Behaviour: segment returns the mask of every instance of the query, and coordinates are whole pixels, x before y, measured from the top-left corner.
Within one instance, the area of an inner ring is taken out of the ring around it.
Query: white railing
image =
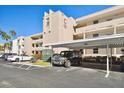
[[[35,40],[32,40],[32,43],[38,43],[43,42],[43,39],[39,39]]]
[[[87,31],[98,30],[104,28],[102,29],[106,28],[110,28],[114,26],[115,24],[116,26],[124,24],[124,16],[123,18],[115,19],[113,19],[113,20],[100,23],[91,25],[85,27],[81,27],[76,29],[76,33],[79,33],[83,31]]]
[[[42,45],[41,47],[32,47],[32,50],[42,50],[43,49]]]

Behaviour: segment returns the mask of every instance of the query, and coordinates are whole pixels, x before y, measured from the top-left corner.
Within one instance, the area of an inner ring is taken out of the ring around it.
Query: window
[[[49,26],[49,18],[46,18],[46,26]]]
[[[39,43],[39,46],[42,47],[42,43]]]
[[[98,48],[94,48],[93,50],[93,54],[98,54]]]
[[[34,44],[32,44],[32,47],[34,47]]]
[[[48,32],[51,33],[51,31]]]
[[[122,54],[124,54],[124,48],[121,49]]]
[[[36,47],[39,47],[38,43],[37,45],[36,43]]]
[[[107,19],[107,21],[111,21],[113,19]]]
[[[98,34],[93,34],[93,37],[98,37],[100,35]]]
[[[81,54],[85,54],[84,53],[83,49],[80,49]]]
[[[34,51],[32,51],[32,54],[34,54]]]
[[[96,20],[92,22],[94,23],[92,24],[95,24],[100,23],[98,22],[100,21]]]
[[[67,19],[65,17],[64,22],[64,27],[66,30],[67,26]]]
[[[36,51],[36,55],[37,54],[40,52]]]

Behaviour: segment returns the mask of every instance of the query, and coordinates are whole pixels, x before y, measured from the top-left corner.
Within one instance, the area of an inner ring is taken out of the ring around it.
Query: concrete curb
[[[50,66],[46,66],[34,65],[33,63],[27,62],[15,62],[11,64],[16,64],[25,65],[32,66],[45,68],[46,67],[52,67]]]

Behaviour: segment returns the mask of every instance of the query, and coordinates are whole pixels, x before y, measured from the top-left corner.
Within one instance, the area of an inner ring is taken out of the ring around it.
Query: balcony
[[[32,43],[39,43],[43,42],[43,39],[39,39],[35,40],[32,40]]]
[[[124,26],[124,16],[123,18],[115,19],[113,19],[113,20],[100,23],[87,26],[78,28],[76,29],[76,33],[73,34],[79,34],[85,31],[85,32],[94,31],[105,29],[113,28],[115,25],[118,26]]]
[[[32,47],[32,50],[35,50],[39,51],[43,50],[43,49],[42,45],[41,47]]]

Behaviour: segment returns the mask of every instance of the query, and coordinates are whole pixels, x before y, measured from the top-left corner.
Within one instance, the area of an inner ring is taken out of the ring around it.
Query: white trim
[[[107,40],[115,39],[124,38],[124,34],[118,34],[114,35],[110,35],[102,36],[94,38],[87,39],[75,40],[63,42],[56,43],[52,43],[45,46],[47,46],[59,47],[57,46],[62,47],[62,45],[69,45],[79,43],[84,43],[96,41]],[[115,42],[117,41],[112,41]],[[118,41],[117,43],[119,43]]]

